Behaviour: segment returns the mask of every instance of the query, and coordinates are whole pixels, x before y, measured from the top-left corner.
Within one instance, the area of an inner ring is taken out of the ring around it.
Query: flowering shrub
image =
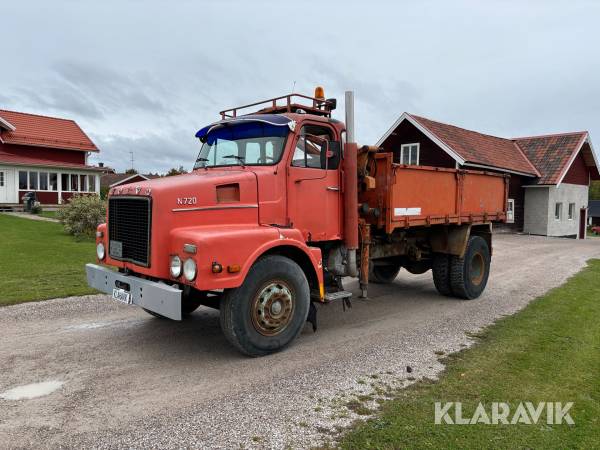
[[[105,221],[106,213],[106,201],[95,195],[75,195],[69,201],[67,205],[58,211],[58,218],[63,225],[66,232],[75,236],[80,237],[87,236],[91,237],[95,236],[95,232],[98,225]]]

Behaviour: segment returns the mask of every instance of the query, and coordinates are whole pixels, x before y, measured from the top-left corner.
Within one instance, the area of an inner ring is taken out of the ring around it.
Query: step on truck
[[[316,303],[342,302],[349,307],[351,294],[343,286],[349,277],[359,279],[359,295],[366,298],[369,283],[392,283],[402,268],[414,275],[432,271],[434,285],[441,295],[469,300],[479,297],[487,285],[492,253],[492,223],[505,221],[508,190],[508,176],[489,172],[395,164],[393,154],[372,146],[359,146],[355,143],[353,92],[345,92],[346,123],[331,117],[337,105],[336,99],[327,99],[319,86],[314,97],[292,94],[222,111],[220,120],[200,129],[196,134],[201,146],[192,173],[140,182],[109,189],[107,222],[98,226],[96,236],[97,264],[86,265],[88,284],[124,303],[137,305],[156,317],[180,320],[201,305],[219,309],[221,327],[228,341],[248,356],[261,356],[283,349],[299,335],[308,320],[316,331]]]

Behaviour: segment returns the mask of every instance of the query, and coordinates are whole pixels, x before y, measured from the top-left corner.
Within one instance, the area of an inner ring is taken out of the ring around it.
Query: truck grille
[[[151,207],[151,199],[147,197],[111,197],[109,200],[108,217],[109,251],[110,257],[117,260],[132,262],[142,266],[149,267],[150,255]]]

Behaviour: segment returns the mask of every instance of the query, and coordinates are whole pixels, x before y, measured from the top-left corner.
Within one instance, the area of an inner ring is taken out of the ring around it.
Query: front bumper
[[[133,304],[174,320],[182,320],[181,304],[182,300],[182,291],[176,288],[163,283],[151,281],[131,275],[125,275],[95,264],[86,264],[86,269],[87,279],[89,286],[107,294],[112,295],[114,288],[120,287],[124,284],[128,284]],[[117,281],[121,283],[121,286],[116,285]]]

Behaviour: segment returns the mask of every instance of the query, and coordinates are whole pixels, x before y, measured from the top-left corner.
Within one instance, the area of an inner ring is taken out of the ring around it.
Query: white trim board
[[[1,125],[3,129],[4,128],[10,131],[15,131],[16,129],[16,127],[6,120],[0,116],[0,127]]]
[[[571,155],[567,164],[563,170],[556,184],[557,188],[561,184],[564,178],[568,172],[577,156],[578,156],[584,144],[588,139],[589,134],[587,132],[582,138],[575,151]],[[594,160],[597,166],[597,162],[594,156]],[[593,149],[592,152],[593,154]]]
[[[466,167],[471,167],[487,169],[510,173],[517,175],[529,177],[534,178],[539,178],[537,177],[539,176],[526,173],[511,170],[507,169],[490,166],[488,166],[480,164],[465,162],[463,165]]]

